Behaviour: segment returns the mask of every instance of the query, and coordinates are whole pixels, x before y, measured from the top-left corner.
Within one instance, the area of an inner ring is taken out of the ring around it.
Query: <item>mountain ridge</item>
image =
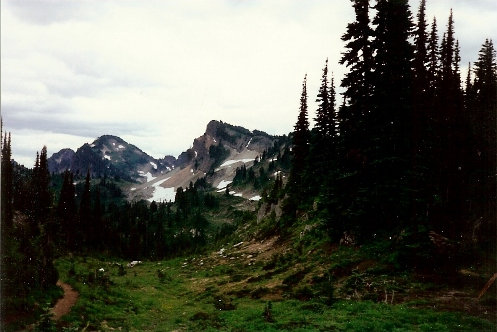
[[[112,176],[134,183],[127,188],[129,200],[149,199],[174,200],[174,192],[179,187],[185,187],[202,177],[208,177],[210,184],[217,188],[222,189],[233,180],[237,166],[244,164],[250,164],[267,150],[272,148],[278,137],[258,130],[251,131],[243,127],[233,125],[217,120],[211,120],[207,125],[204,133],[193,140],[192,147],[185,150],[177,158],[169,155],[159,159],[153,158],[136,146],[125,141],[120,137],[106,134],[99,137],[90,144],[85,143],[75,151],[68,149],[63,149],[55,153],[48,159],[50,173],[61,173],[68,169],[74,173],[85,174],[89,169],[92,177]],[[164,192],[165,196],[156,195],[160,191]]]

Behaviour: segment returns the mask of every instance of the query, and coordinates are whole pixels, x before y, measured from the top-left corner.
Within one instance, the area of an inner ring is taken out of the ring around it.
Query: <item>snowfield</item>
[[[234,160],[228,160],[224,162],[224,163],[220,165],[220,167],[224,167],[227,166],[241,162],[246,163],[253,161],[255,160],[252,158],[248,159],[244,159]]]
[[[146,174],[142,171],[138,171],[139,175],[143,177],[146,177],[147,179],[146,183],[147,182],[149,182],[155,179],[157,177],[153,177],[151,173],[149,172],[146,173]]]
[[[217,186],[216,188],[218,189],[222,189],[227,188],[225,187],[232,183],[232,181],[228,180],[222,180]]]
[[[153,184],[152,187],[155,189],[151,198],[148,198],[148,201],[152,202],[153,201],[159,202],[164,201],[170,201],[174,202],[175,198],[175,191],[174,187],[166,188],[159,186],[166,181],[171,178],[167,178],[159,181]]]

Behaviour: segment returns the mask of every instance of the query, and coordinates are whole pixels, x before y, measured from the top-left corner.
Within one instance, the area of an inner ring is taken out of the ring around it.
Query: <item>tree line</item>
[[[19,165],[12,160],[11,135],[2,133],[1,156],[1,260],[1,281],[2,301],[8,304],[10,309],[24,310],[29,294],[55,286],[58,275],[53,263],[56,256],[69,252],[77,254],[104,253],[128,259],[159,259],[198,250],[206,243],[210,224],[204,212],[219,208],[219,198],[209,192],[210,186],[203,177],[185,188],[177,188],[175,202],[127,202],[116,181],[108,181],[105,176],[99,179],[91,179],[90,170],[83,177],[68,170],[61,174],[49,174],[46,147],[37,153],[33,170]],[[215,235],[215,228],[210,231]]]
[[[464,85],[460,73],[460,46],[455,36],[454,17],[451,10],[445,31],[440,40],[436,18],[428,25],[425,14],[426,2],[421,0],[414,24],[407,0],[395,1],[379,0],[372,6],[369,0],[352,0],[355,16],[342,38],[346,46],[339,63],[348,69],[341,83],[343,99],[337,107],[334,79],[328,75],[328,60],[324,67],[318,94],[314,129],[309,128],[307,77],[303,81],[299,113],[293,134],[293,158],[284,209],[287,223],[291,223],[300,212],[315,204],[332,238],[337,239],[345,232],[354,234],[358,241],[366,241],[382,231],[409,230],[415,233],[435,231],[453,240],[495,245],[496,195],[496,158],[497,70],[495,50],[491,39],[485,40],[475,62],[470,65]],[[372,8],[376,12],[370,19]]]

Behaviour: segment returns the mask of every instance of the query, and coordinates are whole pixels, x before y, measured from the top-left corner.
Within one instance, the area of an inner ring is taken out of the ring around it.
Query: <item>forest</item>
[[[2,317],[25,311],[40,318],[41,308],[33,309],[33,302],[53,301],[59,294],[55,283],[68,272],[57,267],[75,263],[70,257],[105,257],[122,260],[167,261],[204,254],[225,243],[247,242],[252,238],[262,241],[277,237],[279,242],[292,246],[293,257],[280,252],[259,269],[268,278],[282,274],[284,299],[286,292],[300,301],[322,298],[328,311],[340,296],[333,293],[338,279],[343,278],[332,261],[319,260],[330,273],[318,274],[303,288],[291,288],[311,273],[311,268],[290,272],[291,262],[303,264],[305,253],[323,247],[359,248],[346,256],[349,260],[365,250],[375,251],[376,260],[383,262],[376,250],[385,249],[385,269],[381,275],[402,276],[409,271],[421,271],[443,283],[469,265],[496,273],[497,227],[497,66],[495,49],[491,39],[484,39],[475,62],[469,63],[466,77],[461,77],[460,49],[452,11],[442,29],[435,17],[430,23],[425,16],[426,1],[422,0],[414,18],[407,0],[352,0],[356,20],[349,23],[342,39],[345,47],[339,64],[348,69],[341,83],[331,76],[332,66],[326,59],[317,93],[307,91],[307,75],[303,79],[298,116],[292,133],[254,161],[254,166],[237,168],[232,184],[221,194],[208,183],[215,169],[230,153],[221,145],[212,146],[208,154],[216,161],[210,173],[185,188],[177,188],[175,202],[126,201],[119,179],[70,173],[49,174],[46,146],[36,155],[33,169],[27,168],[12,161],[11,135],[2,131],[1,187]],[[262,198],[251,211],[232,208],[244,204],[230,194],[230,188],[249,187],[261,193]],[[229,328],[230,316],[207,316],[205,327],[192,318],[187,328],[196,330]],[[317,325],[279,326],[282,330],[305,326],[311,330],[328,326],[356,330],[361,326],[322,325],[316,317]],[[263,324],[274,322],[270,300],[259,318]],[[316,111],[308,109],[308,95],[315,95],[319,106]],[[88,323],[96,329],[104,329],[89,318]],[[131,323],[130,329],[139,330],[142,325]],[[495,310],[495,297],[490,300],[490,310]],[[234,222],[226,223],[218,221],[227,216]],[[77,322],[77,329],[85,326],[85,319]],[[244,270],[241,280],[253,273]],[[164,283],[164,272],[158,272],[159,279]],[[267,329],[267,325],[257,325],[254,329]],[[310,127],[310,117],[314,118],[314,127]],[[337,95],[338,83],[343,92]]]

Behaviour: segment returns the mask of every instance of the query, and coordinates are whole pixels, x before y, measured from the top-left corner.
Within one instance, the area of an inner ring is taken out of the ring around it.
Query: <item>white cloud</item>
[[[171,154],[177,155],[191,145],[192,140],[203,133],[209,120],[216,119],[277,134],[288,133],[296,120],[302,79],[308,73],[309,111],[315,111],[314,101],[325,59],[329,57],[330,67],[339,83],[345,69],[337,64],[344,45],[339,39],[354,16],[350,1],[253,0],[177,1],[113,1],[11,0],[2,2],[1,21],[1,47],[2,111],[5,128],[12,131],[14,157],[19,160],[33,157],[40,141],[53,153],[60,147],[76,147],[103,134],[117,134],[155,157]],[[496,9],[492,1],[428,1],[428,17],[437,15],[440,33],[444,30],[450,6],[454,8],[456,32],[462,47],[462,64],[475,60],[480,45],[489,33],[497,31]],[[412,10],[414,16],[418,7],[416,0]]]

